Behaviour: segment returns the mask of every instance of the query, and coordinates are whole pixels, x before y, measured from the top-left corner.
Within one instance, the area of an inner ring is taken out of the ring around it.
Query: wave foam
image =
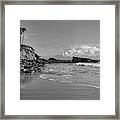
[[[100,67],[100,64],[98,63],[76,63],[76,65],[80,65],[91,66],[96,67]]]

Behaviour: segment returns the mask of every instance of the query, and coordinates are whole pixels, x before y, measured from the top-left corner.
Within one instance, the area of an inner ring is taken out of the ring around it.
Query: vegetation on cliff
[[[34,49],[30,46],[29,45],[25,45],[21,44],[20,47],[20,72],[23,73],[30,73],[39,72],[43,71],[45,64],[45,63],[40,56],[36,54]]]

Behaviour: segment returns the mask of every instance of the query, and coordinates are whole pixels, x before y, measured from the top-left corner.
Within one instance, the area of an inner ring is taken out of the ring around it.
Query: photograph
[[[100,100],[100,20],[20,20],[20,78],[20,100]]]
[[[43,1],[13,1],[3,1],[1,5],[1,71],[1,79],[0,104],[1,108],[0,118],[5,119],[22,119],[20,120],[29,119],[81,119],[119,119],[119,32],[119,21],[120,5],[117,0],[102,0],[98,1],[78,0],[77,1],[71,0],[59,1],[55,0],[53,1],[49,0]]]

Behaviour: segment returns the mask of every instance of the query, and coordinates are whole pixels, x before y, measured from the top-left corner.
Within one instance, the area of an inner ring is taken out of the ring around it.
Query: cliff
[[[30,73],[39,72],[43,71],[45,64],[45,63],[40,56],[36,54],[34,49],[30,46],[29,45],[25,45],[21,44],[20,49],[20,72],[23,73]]]

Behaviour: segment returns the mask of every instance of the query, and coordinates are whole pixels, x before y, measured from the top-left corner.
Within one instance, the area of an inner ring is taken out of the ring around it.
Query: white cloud
[[[92,45],[94,44],[90,45],[78,45],[74,47],[71,49],[66,50],[63,54],[64,56],[68,56],[73,57],[73,56],[84,57],[99,57],[100,55],[100,47],[97,43],[97,45]]]

